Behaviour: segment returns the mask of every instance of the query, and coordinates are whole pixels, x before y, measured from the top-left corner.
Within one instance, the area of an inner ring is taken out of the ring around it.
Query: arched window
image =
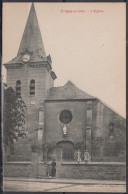
[[[35,95],[35,80],[31,80],[30,83],[30,94],[31,96]]]
[[[22,81],[18,80],[16,82],[16,94],[18,97],[21,96],[21,82]]]
[[[110,140],[114,139],[114,123],[110,123],[109,126],[109,139],[112,139]]]
[[[39,125],[43,125],[44,119],[44,112],[40,110],[39,113]]]

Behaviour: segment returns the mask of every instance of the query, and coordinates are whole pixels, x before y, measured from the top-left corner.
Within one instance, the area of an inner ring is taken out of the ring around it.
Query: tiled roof
[[[88,94],[81,90],[77,87],[70,81],[68,81],[64,86],[60,87],[54,87],[49,90],[47,94],[46,100],[58,100],[63,99],[61,100],[66,99],[89,99],[96,98]]]

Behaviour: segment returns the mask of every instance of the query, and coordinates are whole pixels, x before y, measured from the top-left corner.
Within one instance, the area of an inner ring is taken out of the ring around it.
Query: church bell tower
[[[44,102],[47,93],[49,89],[53,87],[54,81],[56,79],[56,75],[52,70],[52,62],[51,57],[46,55],[43,43],[39,26],[34,5],[33,2],[30,11],[25,28],[19,48],[18,52],[16,57],[9,62],[4,64],[4,65],[7,70],[7,87],[12,87],[16,90],[17,96],[21,96],[27,107],[26,114],[26,119],[25,128],[29,135],[24,139],[19,140],[18,143],[15,143],[14,152],[17,156],[17,160],[20,160],[20,158],[27,160],[31,159],[31,145],[35,145],[38,141],[43,142],[44,122]],[[19,159],[18,155],[22,155]]]

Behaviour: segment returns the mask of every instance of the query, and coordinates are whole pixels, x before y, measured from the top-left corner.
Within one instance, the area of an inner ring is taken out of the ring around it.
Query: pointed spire
[[[28,18],[23,35],[18,52],[17,56],[19,56],[19,55],[27,50],[28,52],[32,52],[37,55],[43,58],[46,58],[46,56],[43,44],[40,30],[37,18],[35,9],[34,4],[35,3],[32,3],[30,11]]]

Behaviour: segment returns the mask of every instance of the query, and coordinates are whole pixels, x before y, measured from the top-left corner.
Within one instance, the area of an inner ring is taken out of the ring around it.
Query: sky
[[[53,69],[57,76],[55,83],[55,87],[64,85],[69,80],[70,80],[81,89],[89,94],[98,98],[122,116],[126,118],[126,50],[126,15],[125,11],[126,3],[34,3],[40,28],[45,49],[47,55],[51,54]],[[18,50],[25,26],[30,9],[32,3],[3,3],[3,38],[2,42],[3,50],[2,59],[3,63],[8,62],[17,55]],[[6,81],[6,71],[3,66],[4,81]]]

